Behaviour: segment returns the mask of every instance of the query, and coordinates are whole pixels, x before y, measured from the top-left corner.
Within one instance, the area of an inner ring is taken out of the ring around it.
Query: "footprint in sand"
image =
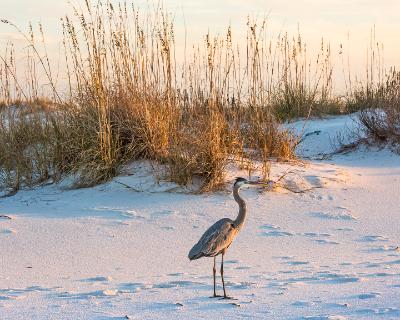
[[[331,235],[332,234],[324,233],[320,233],[310,232],[306,232],[301,234],[299,234],[304,236],[307,237],[312,237],[310,238],[319,237],[330,237]]]
[[[313,175],[308,175],[303,177],[314,187],[322,188],[324,186],[324,182],[323,181],[320,177]]]
[[[13,289],[0,289],[0,301],[3,300],[22,300],[27,296],[23,295],[26,291],[27,290]]]
[[[290,305],[297,307],[308,307],[313,305],[314,303],[306,301],[295,301]]]
[[[387,262],[384,264],[391,265],[400,265],[400,258],[399,260],[395,260]]]
[[[390,277],[398,277],[400,274],[396,273],[379,272],[377,273],[376,273],[368,275],[368,276],[373,278]]]
[[[99,290],[90,292],[79,293],[75,293],[65,292],[58,294],[58,297],[62,298],[71,299],[90,299],[95,297],[100,298],[104,297],[117,296],[119,292],[118,290],[114,289],[107,289],[103,290]]]
[[[112,277],[110,276],[98,276],[94,277],[80,280],[82,282],[108,282],[112,281]]]
[[[351,232],[355,230],[352,228],[346,227],[342,227],[344,228],[339,228],[335,229],[338,231],[349,232]]]
[[[26,292],[50,292],[51,290],[51,289],[39,286],[30,286],[25,289]]]
[[[271,224],[265,224],[263,225],[262,225],[258,228],[260,229],[275,230],[279,230],[280,228],[281,227]]]
[[[233,259],[232,260],[228,260],[224,261],[224,264],[236,264],[240,262],[239,260]]]
[[[176,310],[182,307],[183,305],[183,304],[179,302],[175,303],[170,303],[159,302],[155,303],[152,303],[151,306],[152,309],[157,309],[159,310],[168,309],[172,310],[170,309]]]
[[[177,276],[182,276],[186,273],[178,272],[176,273],[171,273],[167,274],[168,276],[179,277]]]
[[[117,213],[123,216],[124,217],[137,220],[143,220],[147,219],[143,216],[139,214],[134,210],[133,209],[125,208],[103,207],[96,207],[91,210],[98,211],[108,212]]]
[[[340,266],[351,266],[354,264],[350,262],[342,262],[344,263],[339,263]]]
[[[159,288],[164,289],[173,288],[177,288],[186,287],[204,285],[204,283],[197,282],[191,281],[187,281],[183,280],[181,281],[171,281],[157,284],[153,285],[153,288]]]
[[[124,226],[128,226],[132,224],[131,223],[127,221],[116,221],[115,224]]]
[[[24,289],[0,289],[0,300],[20,300],[25,299],[26,296],[24,295],[25,293],[34,292],[50,292],[53,288],[51,289],[39,286],[31,286]]]
[[[359,241],[362,242],[378,242],[380,241],[385,242],[389,240],[387,237],[379,235],[368,235],[360,237]]]
[[[337,207],[331,212],[311,212],[309,216],[322,219],[337,220],[345,220],[349,221],[356,220],[356,217],[355,217],[351,214],[349,210],[343,207]]]
[[[6,228],[8,229],[1,229],[0,232],[2,234],[8,234],[6,235],[11,234],[16,234],[17,232],[17,231],[11,228]]]
[[[379,293],[367,293],[363,294],[360,294],[353,297],[359,299],[361,300],[372,299],[380,297],[382,295]]]
[[[287,262],[286,263],[286,264],[294,266],[307,265],[310,263],[307,261],[289,261]]]
[[[323,244],[327,244],[338,245],[339,243],[339,242],[327,240],[325,239],[318,239],[314,240],[316,243]]]
[[[292,233],[287,231],[281,230],[282,229],[278,226],[270,224],[266,224],[259,227],[259,229],[268,230],[261,233],[260,234],[261,236],[272,237],[276,237],[291,236],[295,235]]]
[[[291,260],[295,258],[295,256],[275,256],[272,258],[282,260],[284,261],[288,261]]]
[[[175,215],[179,214],[179,211],[169,210],[160,210],[162,211],[158,211],[151,213],[151,218],[164,218]]]
[[[174,230],[175,230],[175,227],[171,226],[162,226],[161,229],[169,231]]]
[[[386,307],[388,308],[370,309],[360,309],[355,311],[356,314],[360,316],[369,316],[369,317],[373,316],[377,316],[392,317],[400,317],[400,309],[393,307]]]
[[[306,232],[304,233],[299,234],[301,235],[310,238],[322,238],[331,237],[331,234],[325,233]],[[321,244],[339,244],[338,242],[330,240],[322,239],[313,239],[314,242]]]
[[[150,288],[152,286],[141,283],[137,283],[131,282],[133,283],[123,283],[118,286],[118,292],[125,293],[134,293],[144,289]]]
[[[327,303],[323,303],[323,306],[326,308],[348,308],[349,306],[349,304],[347,303],[341,303],[329,302]]]
[[[235,282],[227,281],[226,284],[229,287],[235,289],[246,289],[254,287],[256,284],[257,283],[244,281],[242,282]]]
[[[293,236],[293,234],[289,232],[285,231],[273,230],[275,231],[270,231],[261,233],[262,236],[271,237],[278,237],[289,236]]]
[[[0,295],[0,301],[3,300],[22,300],[26,298],[26,296],[20,295],[4,295],[6,296]]]
[[[367,252],[374,252],[391,253],[396,253],[400,252],[399,247],[395,246],[381,245],[383,246],[377,246],[368,248],[366,251]],[[395,255],[397,254],[393,254]]]
[[[238,266],[240,267],[236,267],[233,269],[242,270],[247,270],[252,268],[249,266]]]
[[[341,274],[333,273],[329,271],[325,272],[318,272],[318,277],[317,275],[318,281],[320,281],[329,284],[342,284],[358,282],[362,280],[362,279],[358,277],[353,275]]]

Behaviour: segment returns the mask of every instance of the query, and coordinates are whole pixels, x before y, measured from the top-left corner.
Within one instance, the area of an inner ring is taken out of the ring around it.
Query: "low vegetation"
[[[365,136],[374,142],[381,144],[383,143],[391,145],[399,153],[400,151],[400,72],[393,69],[386,77],[384,81],[375,86],[370,86],[367,90],[361,91],[357,91],[354,101],[362,107],[358,117],[360,125],[364,132]]]

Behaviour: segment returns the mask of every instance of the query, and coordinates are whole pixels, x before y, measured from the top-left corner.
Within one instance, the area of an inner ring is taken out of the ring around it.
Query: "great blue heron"
[[[237,177],[233,186],[233,195],[235,200],[239,206],[239,212],[237,217],[234,221],[228,218],[224,218],[218,221],[210,227],[193,247],[188,254],[188,259],[193,260],[203,257],[214,257],[213,273],[214,285],[214,293],[213,297],[219,297],[216,293],[216,255],[222,254],[221,267],[220,271],[222,280],[224,294],[223,298],[227,299],[228,298],[225,287],[223,266],[224,260],[224,255],[234,239],[243,226],[246,216],[246,204],[239,194],[239,190],[242,186],[249,185],[262,185],[265,183],[259,182],[252,182],[240,177]]]

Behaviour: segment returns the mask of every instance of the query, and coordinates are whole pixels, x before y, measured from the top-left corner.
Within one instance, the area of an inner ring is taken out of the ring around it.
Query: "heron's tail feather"
[[[203,252],[198,248],[197,243],[190,251],[188,255],[188,258],[191,260],[195,260],[200,258],[204,256]]]
[[[196,255],[190,255],[189,253],[188,257],[191,261],[194,260],[198,259],[204,256],[202,253],[200,253]]]

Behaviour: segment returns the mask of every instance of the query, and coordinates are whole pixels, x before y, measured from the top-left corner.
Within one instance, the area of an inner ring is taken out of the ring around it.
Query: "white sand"
[[[400,157],[386,150],[359,150],[346,155],[338,155],[326,161],[310,160],[303,165],[273,164],[272,173],[275,178],[287,170],[297,170],[287,183],[300,187],[318,186],[323,187],[304,194],[292,194],[282,191],[261,193],[256,190],[242,190],[243,197],[247,199],[249,212],[246,225],[230,248],[226,257],[225,273],[228,293],[238,299],[233,301],[209,299],[212,292],[212,259],[204,258],[190,263],[186,254],[210,224],[223,217],[235,217],[238,208],[230,193],[191,195],[163,191],[174,186],[169,184],[156,185],[139,163],[131,167],[136,174],[115,179],[145,191],[138,193],[128,189],[114,181],[91,189],[63,190],[61,186],[49,186],[20,192],[15,196],[0,200],[0,215],[7,215],[13,219],[0,218],[0,319],[299,319],[394,319],[400,317],[400,209]],[[331,150],[330,140],[350,122],[346,116],[327,120],[313,121],[307,124],[306,132],[322,131],[307,137],[299,150],[305,156],[314,159]],[[231,178],[247,174],[233,169],[228,173]],[[294,125],[300,131],[302,123]]]

